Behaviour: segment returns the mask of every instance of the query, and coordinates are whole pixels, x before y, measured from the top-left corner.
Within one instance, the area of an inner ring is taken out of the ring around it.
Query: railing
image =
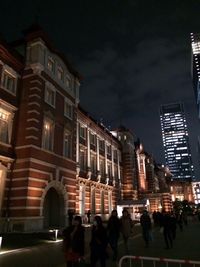
[[[122,257],[119,262],[119,267],[123,267],[121,266],[128,267],[144,267],[148,266],[156,267],[166,265],[164,266],[169,267],[169,263],[174,267],[178,265],[181,267],[182,265],[186,266],[190,266],[192,265],[194,267],[198,265],[200,266],[200,261],[187,260],[177,259],[172,259],[160,257],[161,258],[154,257],[136,256],[131,256],[127,255]],[[125,264],[122,265],[122,264],[124,260]]]

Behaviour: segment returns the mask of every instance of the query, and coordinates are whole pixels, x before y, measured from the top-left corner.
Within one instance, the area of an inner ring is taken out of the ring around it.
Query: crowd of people
[[[111,249],[112,253],[112,257],[113,261],[117,261],[118,257],[118,244],[120,236],[121,235],[124,246],[124,251],[125,255],[130,255],[130,238],[133,232],[133,228],[134,224],[129,212],[125,207],[122,212],[122,215],[119,219],[117,210],[113,210],[106,225],[103,222],[101,216],[95,216],[92,221],[90,247],[90,267],[96,267],[97,262],[100,262],[100,267],[106,267],[106,260]],[[158,228],[160,232],[162,232],[166,248],[169,249],[173,247],[173,242],[176,237],[176,231],[177,225],[183,232],[183,224],[187,225],[187,218],[186,213],[182,212],[175,213],[171,212],[171,213],[165,211],[159,212],[154,211],[152,215],[152,221],[147,210],[144,210],[140,218],[140,223],[142,231],[142,236],[146,247],[148,247],[150,242],[153,241],[153,234],[152,230],[153,226]],[[84,261],[85,249],[85,229],[82,225],[82,220],[81,216],[74,216],[72,220],[70,220],[70,224],[63,232],[63,248],[65,255],[67,267],[77,267],[82,266],[80,262]],[[88,220],[91,224],[90,217],[90,211],[87,212]]]

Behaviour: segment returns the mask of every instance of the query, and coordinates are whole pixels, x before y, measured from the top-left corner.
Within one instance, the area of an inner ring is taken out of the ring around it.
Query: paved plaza
[[[141,235],[140,226],[138,225],[134,226],[133,236],[131,237],[130,244],[131,255],[152,257],[156,257],[178,259],[183,259],[200,261],[200,222],[196,220],[194,221],[189,221],[188,227],[184,227],[183,233],[177,227],[177,236],[172,249],[165,249],[165,246],[163,236],[159,231],[159,228],[154,228],[153,235],[153,240],[148,248],[145,248],[144,242]],[[64,258],[62,251],[62,242],[53,242],[53,241],[44,245],[40,245],[36,247],[21,249],[4,254],[0,254],[0,267],[65,267]],[[91,228],[87,227],[86,230],[86,261],[89,261],[89,244]],[[120,238],[119,245],[119,257],[122,257],[124,254],[123,243]],[[107,262],[107,267],[115,267],[119,265],[110,259]],[[130,265],[124,262],[123,267]]]

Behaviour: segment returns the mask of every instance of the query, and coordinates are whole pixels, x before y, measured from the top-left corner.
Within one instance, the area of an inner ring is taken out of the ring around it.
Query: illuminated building
[[[191,43],[192,49],[191,68],[191,72],[193,84],[193,86],[195,97],[197,107],[198,117],[200,120],[200,34],[195,34],[191,33]],[[198,145],[197,147],[199,154],[198,161],[200,164],[200,136],[198,136],[198,140],[197,141]]]
[[[200,34],[195,34],[191,33],[191,42],[192,50],[191,71],[193,82],[194,91],[198,110],[198,116],[200,120]]]
[[[173,179],[180,181],[191,181],[193,178],[193,168],[190,149],[185,115],[184,111],[184,107],[182,103],[172,103],[174,104],[162,105],[160,109],[160,118],[162,134],[164,149],[166,164],[170,171]]]
[[[64,227],[68,222],[68,211],[79,214],[84,218],[87,211],[91,209],[91,215],[100,214],[106,218],[116,206],[121,184],[122,170],[121,144],[110,132],[100,125],[78,106],[79,102],[79,88],[81,80],[80,74],[75,70],[63,55],[56,50],[42,29],[36,24],[24,32],[24,38],[10,46],[4,42],[0,41],[0,89],[1,93],[0,104],[0,229],[12,231],[29,231]]]
[[[193,182],[192,185],[193,192],[194,198],[194,203],[196,204],[200,204],[200,182]]]
[[[134,201],[135,205],[144,208],[145,203],[149,203],[146,193],[150,190],[154,193],[154,184],[157,189],[159,180],[153,170],[153,164],[148,166],[147,156],[141,153],[137,154],[134,142],[134,135],[124,127],[118,129],[116,135],[112,133],[103,125],[94,120],[90,115],[79,106],[79,89],[81,81],[81,76],[69,63],[65,56],[55,49],[43,30],[37,25],[32,25],[24,34],[23,39],[8,45],[5,41],[0,41],[0,177],[0,231],[35,231],[55,228],[60,229],[68,224],[68,211],[81,215],[84,222],[86,212],[90,209],[92,218],[97,214],[107,219],[112,209],[117,207],[119,201]],[[150,207],[158,208],[161,202],[157,201],[154,206],[150,202]],[[163,194],[159,191],[161,200]],[[161,203],[165,205],[165,201]]]

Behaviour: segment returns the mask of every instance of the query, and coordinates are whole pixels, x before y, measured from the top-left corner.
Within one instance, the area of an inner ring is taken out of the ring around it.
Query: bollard
[[[2,240],[2,236],[0,236],[0,251],[1,253]]]
[[[58,231],[58,229],[54,229],[55,235],[55,241],[57,241]]]

